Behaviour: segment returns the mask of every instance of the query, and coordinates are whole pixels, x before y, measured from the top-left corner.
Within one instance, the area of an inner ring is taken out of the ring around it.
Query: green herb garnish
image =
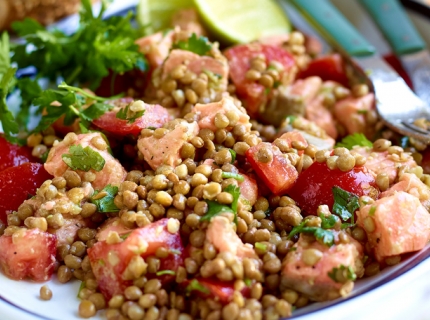
[[[103,157],[96,151],[88,146],[84,148],[80,145],[72,145],[69,149],[70,154],[62,154],[62,160],[73,170],[82,170],[87,172],[92,169],[96,171],[101,171],[105,165],[105,161]]]
[[[185,41],[180,41],[175,44],[174,44],[173,48],[175,48],[190,51],[197,54],[202,56],[206,54],[211,50],[212,46],[209,42],[207,38],[202,36],[196,37],[198,36],[194,33]]]
[[[110,185],[107,185],[106,187],[99,192],[100,191],[95,191],[93,197],[91,198],[91,202],[97,206],[97,211],[102,213],[117,212],[119,211],[119,208],[115,205],[114,200],[115,197],[118,192],[118,187]],[[105,192],[107,194],[103,197],[98,199],[94,199],[95,196],[101,192]]]
[[[370,216],[374,216],[376,211],[376,206],[371,206],[371,208],[369,210],[368,215]]]
[[[240,195],[240,191],[239,187],[236,187],[232,185],[228,185],[224,191],[232,194],[233,198],[232,204],[230,206],[222,204],[216,201],[210,200],[206,200],[208,206],[208,210],[206,214],[199,220],[201,221],[210,221],[213,217],[218,215],[224,212],[230,212],[234,214],[234,221],[237,225],[237,208],[238,202]]]
[[[124,120],[127,120],[128,123],[134,123],[136,120],[144,115],[145,110],[144,110],[137,112],[134,113],[130,111],[130,105],[128,105],[124,108],[121,108],[116,114],[116,118]],[[133,113],[131,116],[130,113]]]
[[[372,142],[367,139],[362,133],[354,133],[354,134],[346,136],[346,137],[342,139],[342,141],[337,143],[335,147],[344,147],[350,150],[355,146],[373,147],[371,146],[373,146]]]
[[[306,227],[306,222],[308,221],[304,221],[292,229],[288,236],[288,240],[289,239],[293,238],[296,234],[302,233],[306,233],[314,235],[316,239],[322,241],[322,243],[330,247],[334,244],[334,235],[332,231],[323,229],[324,228],[316,227]]]
[[[358,278],[357,277],[354,271],[351,266],[345,267],[344,265],[340,265],[340,267],[334,267],[331,272],[328,272],[328,276],[334,281],[338,283],[344,283],[348,281],[349,280],[354,281]]]
[[[185,290],[188,296],[192,291],[197,291],[201,292],[205,294],[210,294],[210,290],[205,286],[201,284],[198,280],[194,279],[188,284],[188,285]]]
[[[237,173],[227,172],[222,172],[222,178],[226,179],[231,178],[235,179],[241,182],[245,181],[244,180],[244,179],[243,175]]]
[[[156,272],[156,276],[169,275],[174,275],[176,274],[175,271],[171,270],[163,270]]]
[[[332,190],[334,198],[334,203],[332,211],[336,214],[344,221],[351,219],[351,223],[354,224],[354,213],[359,207],[359,199],[356,195],[342,189],[338,187],[333,187]]]
[[[256,242],[254,245],[255,248],[260,250],[262,251],[266,251],[267,249],[267,245],[263,243],[259,242]]]
[[[326,217],[325,215],[321,213],[319,216],[321,219],[321,227],[324,229],[330,229],[334,227],[339,220],[339,217],[335,215],[330,215]]]
[[[232,149],[228,149],[230,153],[232,158],[231,163],[232,164],[234,163],[236,159],[236,155],[237,155],[235,151]]]

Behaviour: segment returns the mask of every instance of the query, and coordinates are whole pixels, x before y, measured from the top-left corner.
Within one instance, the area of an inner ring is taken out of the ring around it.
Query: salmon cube
[[[238,119],[237,124],[242,124],[246,127],[247,131],[251,130],[250,118],[247,114],[245,110],[236,106],[231,98],[224,98],[218,102],[214,102],[206,104],[196,104],[193,109],[193,112],[199,116],[198,124],[200,129],[206,128],[211,130],[215,132],[218,129],[215,124],[215,117],[217,113],[225,114],[230,112],[235,114]]]
[[[334,109],[334,113],[336,118],[347,130],[349,134],[364,132],[366,132],[367,127],[366,118],[366,112],[373,109],[375,99],[373,93],[368,93],[367,95],[357,98],[353,97],[349,97],[345,99],[339,101],[335,104]]]
[[[428,242],[430,238],[430,214],[420,202],[418,198],[410,194],[403,191],[399,191],[390,196],[383,197],[371,204],[366,205],[357,212],[357,224],[365,230],[367,234],[368,241],[376,259],[381,262],[388,257],[421,250]]]
[[[415,161],[409,153],[403,153],[404,159],[400,160],[397,155],[392,155],[388,154],[388,151],[379,152],[375,152],[371,149],[367,147],[354,147],[352,152],[356,152],[366,157],[367,159],[364,165],[367,169],[375,175],[375,176],[381,173],[385,173],[388,174],[390,185],[394,182],[398,175],[399,168],[403,166],[407,166],[409,168],[413,168],[417,166]]]
[[[304,143],[302,144],[306,147],[308,146],[308,142],[304,136],[303,133],[298,130],[295,130],[284,133],[277,139],[284,140],[288,143],[289,148],[292,148],[292,142],[294,141]]]
[[[248,205],[252,206],[256,203],[258,196],[258,186],[256,180],[249,175],[248,175],[241,173],[245,181],[239,182],[239,186],[241,195],[240,198],[244,200],[245,200],[246,205]]]
[[[337,282],[328,274],[333,272],[335,268],[350,268],[355,273],[357,277],[361,277],[364,272],[362,260],[363,256],[363,250],[362,245],[348,235],[349,243],[340,243],[329,247],[316,241],[310,243],[301,235],[298,242],[294,246],[295,250],[289,252],[283,262],[281,285],[295,290],[308,296],[311,300],[318,301],[325,301],[334,299],[345,296],[353,289],[354,284],[352,280],[348,279],[344,282]],[[311,251],[318,254],[320,258],[313,266],[304,257]]]
[[[145,160],[154,170],[163,164],[175,167],[181,163],[180,151],[185,142],[189,141],[193,137],[197,135],[199,131],[199,127],[197,122],[187,123],[186,121],[180,122],[174,120],[164,125],[171,129],[171,130],[162,137],[158,139],[152,135],[147,137],[140,137],[137,144],[139,151],[142,153]]]
[[[222,216],[214,216],[210,221],[206,234],[206,239],[215,246],[216,249],[220,252],[228,252],[240,258],[258,258],[253,248],[248,244],[244,244],[237,234],[233,227],[232,223],[226,217]]]
[[[95,174],[95,180],[91,182],[92,185],[95,190],[100,190],[109,185],[119,186],[121,182],[123,182],[127,174],[121,163],[110,154],[107,149],[103,150],[98,149],[93,143],[99,139],[103,139],[100,133],[86,133],[84,134],[79,134],[73,143],[67,137],[62,141],[54,146],[53,146],[48,155],[46,163],[44,165],[46,171],[55,177],[60,177],[69,169],[68,165],[63,161],[62,156],[64,154],[68,154],[71,145],[80,145],[84,148],[89,147],[93,150],[101,155],[105,161],[104,168],[100,171],[96,171],[92,169],[89,171]],[[75,170],[83,179],[85,172],[81,170]],[[74,135],[72,132],[70,135]]]
[[[140,52],[144,54],[152,68],[155,68],[161,65],[167,57],[172,46],[173,41],[174,31],[172,30],[166,33],[162,32],[158,32],[153,34],[136,40],[135,42],[139,47]]]
[[[315,97],[321,88],[322,82],[321,78],[316,76],[312,76],[304,79],[297,80],[292,84],[290,92],[292,95],[296,95],[302,97],[304,104],[306,105],[312,101]]]
[[[385,192],[381,193],[380,198],[394,195],[396,192],[403,191],[408,193],[418,198],[423,204],[428,202],[430,199],[430,191],[429,187],[422,182],[415,174],[405,173],[400,177],[398,182],[392,186]]]

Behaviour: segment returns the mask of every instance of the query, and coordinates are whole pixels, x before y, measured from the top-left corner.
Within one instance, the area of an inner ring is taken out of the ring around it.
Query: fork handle
[[[394,52],[398,55],[413,53],[425,49],[425,44],[423,40],[408,17],[406,13],[397,0],[359,0],[362,5],[369,13],[390,44]]]
[[[374,47],[359,33],[337,9],[327,0],[290,0],[299,10],[324,37],[338,48],[342,49],[352,56],[366,56],[373,55],[376,51]]]

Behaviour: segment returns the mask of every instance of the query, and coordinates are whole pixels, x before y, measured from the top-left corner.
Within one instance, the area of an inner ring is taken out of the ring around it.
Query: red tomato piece
[[[295,64],[294,57],[280,46],[265,44],[244,44],[242,45],[237,45],[226,50],[224,54],[229,61],[230,71],[230,76],[236,87],[236,91],[238,95],[244,102],[246,108],[251,117],[256,115],[259,108],[266,101],[267,97],[265,93],[265,87],[257,82],[251,81],[246,79],[246,73],[250,68],[250,63],[251,59],[258,55],[263,54],[266,59],[266,64],[269,65],[270,61],[276,61],[282,64],[286,72]]]
[[[284,194],[292,187],[298,176],[298,173],[295,167],[288,163],[286,159],[278,148],[269,143],[263,142],[248,149],[245,155],[248,161],[254,170],[272,192],[276,195],[280,195]],[[257,153],[263,148],[267,148],[268,152],[272,152],[273,157],[271,161],[264,163],[258,160]]]
[[[334,185],[358,196],[373,194],[378,190],[373,175],[364,167],[355,167],[351,170],[347,172],[343,172],[338,169],[333,170],[329,169],[325,163],[314,162],[311,166],[300,174],[293,188],[287,194],[296,201],[297,205],[301,208],[303,214],[316,214],[319,205],[326,204],[331,209],[334,203],[334,199],[332,189]]]
[[[126,120],[116,118],[117,111],[111,111],[107,112],[98,119],[93,120],[93,124],[102,129],[108,132],[122,136],[132,134],[130,135],[138,136],[142,129],[150,127],[159,128],[165,123],[169,121],[169,114],[166,108],[159,105],[155,105],[145,104],[145,111],[142,117],[137,118],[133,123],[130,123]],[[123,103],[122,107],[125,108],[127,104],[132,101],[128,100]]]
[[[195,294],[204,299],[212,298],[222,303],[223,304],[227,304],[233,300],[234,288],[234,282],[222,282],[218,280],[214,280],[199,277],[194,280],[188,280],[183,283],[187,291],[191,293]],[[250,296],[250,291],[251,291],[249,286],[245,286],[241,291],[242,295],[246,298]],[[198,281],[198,287],[201,289],[196,289],[197,286],[191,282]]]
[[[122,294],[127,286],[131,285],[133,281],[130,279],[124,279],[124,273],[132,258],[139,254],[143,258],[153,255],[159,247],[164,247],[171,251],[167,258],[160,259],[160,270],[167,270],[176,271],[179,266],[183,265],[183,257],[184,249],[178,229],[177,233],[170,233],[167,228],[169,219],[165,218],[138,229],[134,229],[124,241],[116,244],[107,244],[106,241],[97,242],[92,248],[88,249],[88,254],[94,274],[99,284],[100,290],[107,300],[116,294]],[[163,275],[158,278],[164,283],[172,281],[175,277],[171,275]],[[146,278],[152,275],[147,273]]]
[[[422,158],[421,165],[424,171],[424,173],[429,174],[430,174],[430,148],[428,148],[422,152],[423,160]]]
[[[239,186],[241,195],[243,197],[248,201],[251,206],[253,206],[257,200],[258,196],[258,186],[256,180],[248,175],[241,173],[241,174],[244,178],[244,182],[239,182]]]
[[[15,280],[20,280],[28,278],[38,281],[48,281],[54,272],[57,241],[56,236],[38,229],[24,229],[17,232],[12,236],[6,236],[4,235],[0,237],[0,267],[4,274]]]
[[[335,81],[345,86],[348,86],[349,81],[345,71],[344,63],[342,58],[340,54],[335,53],[318,58],[313,60],[308,64],[307,68],[303,70],[299,73],[298,77],[303,79],[312,76],[318,76],[324,81]]]
[[[1,171],[10,167],[15,167],[27,162],[35,162],[38,160],[31,155],[31,149],[27,147],[23,147],[12,144],[6,140],[3,136],[0,136],[0,171]]]
[[[25,163],[18,166],[9,168],[0,172],[0,218],[5,224],[7,214],[18,209],[18,208],[28,197],[33,195],[36,193],[36,189],[41,186],[42,183],[53,177],[47,173],[42,164],[36,163]]]

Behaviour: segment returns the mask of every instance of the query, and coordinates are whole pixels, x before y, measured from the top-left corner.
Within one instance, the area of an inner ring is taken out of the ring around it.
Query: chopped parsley
[[[163,270],[156,272],[156,276],[169,275],[174,275],[176,274],[175,271],[171,270]]]
[[[331,272],[328,272],[328,276],[334,281],[338,283],[344,283],[348,281],[348,280],[352,281],[356,281],[357,277],[354,271],[351,266],[345,267],[344,265],[340,265],[340,267],[334,267]]]
[[[224,191],[229,193],[233,195],[233,200],[230,206],[229,205],[225,205],[213,200],[205,200],[208,205],[208,210],[206,214],[199,221],[210,221],[213,217],[218,215],[224,212],[230,212],[234,214],[234,221],[237,225],[237,208],[238,202],[240,195],[240,191],[239,187],[236,187],[232,185],[228,185]]]
[[[324,229],[330,229],[334,227],[339,220],[340,220],[338,216],[334,215],[330,215],[326,217],[325,215],[321,213],[319,216],[321,219],[321,227]]]
[[[116,118],[124,120],[127,120],[128,123],[134,123],[136,120],[144,115],[145,110],[140,111],[138,112],[134,112],[130,111],[130,105],[128,105],[124,108],[121,108],[116,114]]]
[[[82,290],[86,287],[86,285],[85,281],[81,281],[81,283],[78,291],[77,298],[81,299],[80,298],[80,294]]]
[[[174,44],[173,48],[175,48],[190,51],[197,54],[202,56],[206,54],[211,50],[212,46],[209,42],[207,38],[202,36],[196,37],[198,36],[194,33],[185,41],[180,41],[175,44]]]
[[[232,164],[235,162],[236,158],[236,152],[232,149],[228,149],[230,153],[232,158],[231,163]]]
[[[244,179],[243,175],[237,173],[227,172],[222,172],[222,178],[226,179],[228,178],[232,178],[237,180],[241,182],[245,181],[244,180]]]
[[[18,124],[15,120],[14,116],[8,108],[6,101],[7,96],[12,89],[15,83],[15,68],[8,68],[5,73],[1,75],[0,88],[0,120],[2,124],[6,139],[12,142],[16,142],[18,141],[15,135],[19,132],[19,128]]]
[[[87,172],[92,169],[96,171],[101,171],[105,165],[105,161],[103,157],[99,153],[88,146],[84,148],[80,145],[72,145],[69,149],[70,154],[62,154],[62,160],[73,170],[82,170]]]
[[[333,187],[332,190],[334,198],[334,204],[332,210],[334,214],[336,214],[344,221],[351,219],[351,223],[354,224],[354,213],[359,207],[359,200],[358,196],[342,189],[338,187]]]
[[[120,238],[123,240],[126,240],[131,234],[131,232],[121,235],[120,234]]]
[[[246,278],[245,277],[244,282],[247,287],[251,287],[252,283],[252,280],[248,278]]]
[[[316,239],[321,241],[324,244],[330,247],[334,244],[334,235],[332,231],[323,229],[324,228],[316,227],[307,227],[306,224],[307,221],[305,220],[297,226],[292,229],[288,236],[288,239],[290,239],[296,235],[300,233],[306,233],[314,235]]]
[[[197,279],[193,279],[188,285],[185,290],[187,295],[188,295],[193,291],[197,291],[201,292],[205,294],[210,294],[210,290],[205,286],[200,283]]]
[[[297,118],[297,116],[291,115],[289,116],[287,116],[286,119],[289,124],[292,124]]]
[[[355,146],[373,147],[371,146],[373,146],[372,142],[367,139],[362,133],[354,133],[354,134],[346,136],[346,137],[342,139],[342,141],[337,143],[335,147],[344,147],[350,150]]]
[[[97,211],[102,213],[117,212],[119,211],[119,208],[115,205],[114,200],[115,197],[118,192],[118,187],[109,184],[105,188],[100,191],[95,191],[91,199],[91,202],[97,206]],[[104,197],[98,198],[95,196],[101,192],[107,193]]]

